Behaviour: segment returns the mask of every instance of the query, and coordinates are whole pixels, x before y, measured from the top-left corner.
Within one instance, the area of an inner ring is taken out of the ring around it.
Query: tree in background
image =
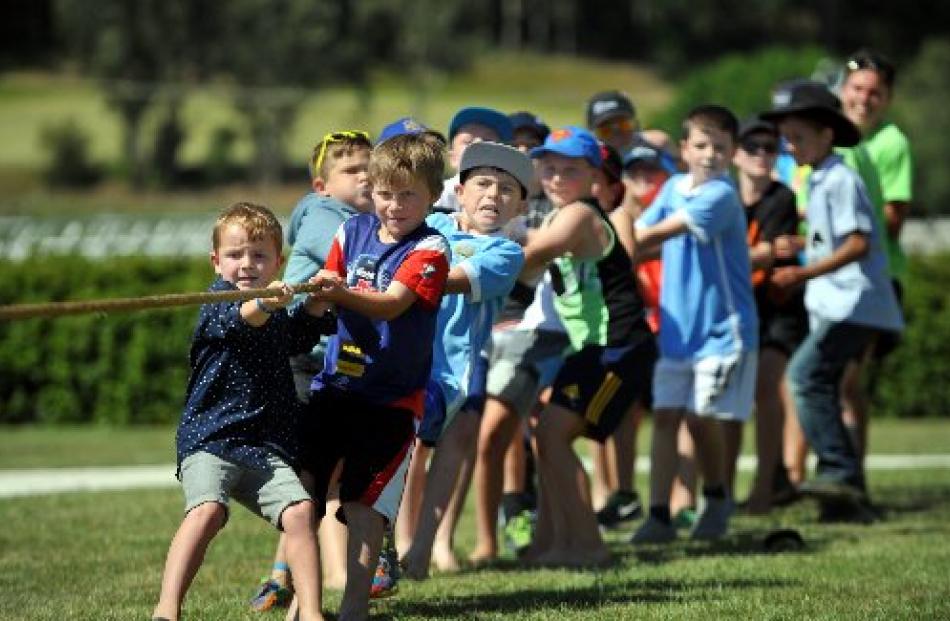
[[[365,40],[354,14],[355,2],[313,2],[309,0],[233,0],[216,4],[209,27],[215,43],[210,64],[215,73],[233,83],[235,107],[247,118],[255,149],[252,173],[258,181],[268,183],[279,179],[284,159],[284,145],[288,130],[292,127],[304,98],[314,89],[333,83],[359,84],[365,81],[370,58],[365,52]]]
[[[55,6],[56,22],[70,59],[100,81],[109,105],[118,111],[123,123],[123,168],[134,185],[141,186],[145,179],[145,161],[140,144],[140,131],[144,115],[166,84],[180,85],[185,75],[200,76],[205,45],[210,42],[200,37],[197,30],[211,6],[207,0],[104,0],[93,5],[81,0],[57,0]],[[180,103],[180,97],[172,100],[175,107]]]

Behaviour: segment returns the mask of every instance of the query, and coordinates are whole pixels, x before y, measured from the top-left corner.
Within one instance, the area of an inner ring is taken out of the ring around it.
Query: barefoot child
[[[540,416],[536,434],[541,493],[537,535],[529,556],[538,564],[578,566],[605,564],[610,555],[602,540],[591,504],[588,480],[571,443],[582,435],[602,442],[611,434],[634,403],[649,404],[652,369],[656,356],[654,339],[646,323],[643,303],[637,290],[631,261],[604,211],[593,197],[593,184],[603,161],[599,145],[590,133],[578,127],[566,127],[553,131],[543,145],[530,153],[539,160],[542,187],[556,209],[547,226],[539,230],[525,247],[525,272],[531,273],[550,265],[556,310],[568,334],[574,352],[567,357],[554,381],[550,401]]]

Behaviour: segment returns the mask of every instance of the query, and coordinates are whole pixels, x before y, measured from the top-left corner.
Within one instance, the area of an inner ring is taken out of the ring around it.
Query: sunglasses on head
[[[741,141],[740,146],[743,150],[750,154],[755,154],[760,150],[770,155],[776,154],[778,150],[778,144],[776,140],[771,138],[747,138]]]
[[[366,131],[352,130],[346,130],[344,131],[332,132],[324,135],[320,142],[318,154],[314,160],[313,169],[314,173],[318,174],[325,158],[328,145],[335,142],[341,142],[353,139],[363,139],[369,142],[369,135]]]
[[[609,138],[616,133],[627,132],[633,131],[636,127],[636,122],[630,118],[624,117],[617,118],[608,120],[600,124],[595,128],[594,132],[597,137],[601,139],[605,139]]]
[[[885,82],[889,83],[893,82],[894,76],[894,67],[887,61],[882,58],[871,55],[857,55],[848,59],[845,64],[848,74],[861,70],[872,70],[879,73]]]

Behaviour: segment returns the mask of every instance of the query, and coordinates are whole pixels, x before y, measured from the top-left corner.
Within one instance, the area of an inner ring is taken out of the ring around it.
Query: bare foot
[[[448,546],[436,545],[433,550],[432,559],[436,567],[440,572],[449,573],[458,573],[461,569],[460,564],[452,548]]]
[[[468,560],[473,566],[477,568],[492,564],[497,560],[497,551],[480,550],[476,549],[469,555]]]
[[[400,559],[400,565],[402,569],[402,575],[408,579],[421,580],[428,578],[429,570],[429,558],[412,552],[414,550],[410,548],[409,552]]]

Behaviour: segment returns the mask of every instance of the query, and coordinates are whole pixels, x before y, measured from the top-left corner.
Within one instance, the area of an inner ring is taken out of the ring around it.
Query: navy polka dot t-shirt
[[[309,315],[301,304],[291,315],[284,309],[276,311],[262,327],[252,327],[240,315],[241,301],[202,305],[190,352],[191,374],[187,388],[185,408],[177,432],[177,458],[179,469],[184,457],[199,451],[208,452],[227,460],[253,469],[267,469],[267,455],[276,451],[292,463],[300,450],[297,444],[297,403],[288,356],[311,351],[322,335],[335,331],[336,319],[330,312],[319,318]],[[234,285],[219,278],[210,287],[210,291],[235,290]]]

